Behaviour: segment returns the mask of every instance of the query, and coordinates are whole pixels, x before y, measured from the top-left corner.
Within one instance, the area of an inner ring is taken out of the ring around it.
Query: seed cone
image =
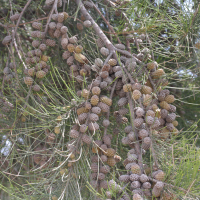
[[[169,110],[170,108],[170,106],[166,101],[162,101],[160,104],[160,106],[164,109]]]
[[[116,162],[114,158],[115,157],[108,157],[107,162],[108,165],[112,167],[116,164]]]
[[[129,182],[130,176],[128,175],[122,175],[119,177],[119,181],[126,182],[126,183]]]
[[[135,164],[134,163],[131,167],[131,170],[133,174],[137,174],[140,175],[141,174],[141,170],[139,165]]]
[[[29,86],[31,86],[33,83],[33,79],[30,77],[25,77],[24,80],[25,84]]]
[[[163,69],[160,69],[156,70],[156,71],[152,73],[152,78],[154,79],[158,79],[165,74],[164,70]]]
[[[143,95],[143,105],[145,106],[149,106],[151,104],[152,100],[152,96],[148,94],[147,93],[144,97]]]
[[[19,19],[20,15],[20,14],[17,13],[17,14],[12,15],[10,18],[11,21],[15,21]]]
[[[94,95],[92,96],[90,101],[93,106],[96,106],[97,105],[99,101],[99,97],[96,95]]]
[[[138,194],[134,194],[133,196],[133,200],[143,200],[142,196],[141,196]]]
[[[46,45],[52,47],[54,47],[56,44],[57,43],[53,40],[49,39],[46,40]]]
[[[132,94],[132,98],[135,100],[138,100],[141,96],[142,95],[140,91],[138,90],[134,90]]]
[[[99,172],[98,171],[98,165],[96,163],[92,163],[91,166],[91,170],[95,173]]]
[[[87,89],[83,89],[82,94],[81,93],[82,97],[85,97],[83,98],[88,99],[90,95],[90,93]]]
[[[78,138],[79,136],[79,132],[73,129],[72,129],[69,134],[70,137],[74,138]]]
[[[166,174],[162,171],[160,170],[155,174],[154,178],[159,181],[164,181],[165,175]]]
[[[33,28],[40,30],[42,29],[42,24],[37,22],[33,22],[32,25]]]
[[[113,105],[112,104],[112,99],[109,98],[105,96],[101,97],[100,96],[100,101],[108,105],[109,106]]]
[[[75,53],[74,56],[75,60],[79,61],[78,62],[82,64],[87,63],[87,60],[85,56],[79,53]]]
[[[110,148],[107,149],[105,154],[110,157],[114,156],[116,151],[114,149]]]
[[[160,197],[162,190],[164,186],[165,185],[161,182],[157,182],[153,188],[152,193],[154,197]]]
[[[141,90],[142,93],[145,94],[151,94],[152,90],[152,88],[148,86],[144,85]]]
[[[168,103],[173,103],[175,100],[174,95],[168,95],[165,97],[165,101]]]
[[[140,127],[143,123],[144,122],[143,118],[138,118],[134,120],[134,123],[135,127]]]
[[[36,73],[36,77],[40,79],[44,77],[46,74],[43,70],[41,70]]]
[[[107,189],[108,189],[108,185],[107,181],[104,180],[100,182],[100,188]]]
[[[108,63],[110,66],[114,66],[117,65],[117,61],[114,59],[110,59],[108,62]]]
[[[86,143],[87,144],[91,144],[92,140],[88,135],[84,134],[82,137],[82,141]]]
[[[156,62],[152,62],[147,64],[147,68],[150,70],[155,69],[155,68],[157,65],[157,63]]]

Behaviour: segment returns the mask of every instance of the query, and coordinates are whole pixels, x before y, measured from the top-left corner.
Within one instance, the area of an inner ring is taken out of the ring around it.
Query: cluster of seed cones
[[[138,159],[137,151],[134,146],[139,142],[141,151],[140,153],[144,155],[152,146],[152,136],[158,137],[160,139],[169,139],[172,134],[178,134],[178,130],[175,128],[178,124],[175,113],[176,107],[170,104],[175,101],[174,95],[170,95],[170,91],[161,87],[161,86],[166,85],[166,80],[161,78],[165,72],[161,69],[157,69],[157,62],[150,62],[144,67],[151,73],[145,85],[143,85],[135,79],[126,80],[125,84],[123,80],[118,79],[118,84],[115,89],[121,90],[117,94],[122,98],[118,100],[119,111],[115,111],[117,123],[119,123],[121,117],[129,113],[125,106],[130,100],[136,105],[133,110],[133,126],[127,126],[124,131],[128,135],[122,139],[122,143],[131,147],[127,155],[127,159],[124,160],[124,164],[128,174],[119,176],[119,181],[129,185],[133,195],[133,200],[144,199],[144,195],[146,198],[159,197],[164,198],[164,194],[166,196],[166,192],[162,193],[164,187],[164,183],[165,173],[156,167],[154,172],[146,170],[137,163]],[[136,60],[140,58],[137,56],[136,58],[126,59],[123,58],[122,63],[123,61],[129,72],[137,73]],[[112,193],[115,194],[115,190],[113,191],[111,186],[109,191],[107,191],[107,198],[111,199]],[[123,196],[121,191],[121,199],[131,199],[128,195]],[[114,189],[118,185],[112,180]],[[169,195],[172,197],[168,199],[173,199],[175,196]],[[151,182],[153,178],[155,182]],[[130,61],[130,64],[126,63]],[[122,67],[118,69],[120,71]],[[148,80],[151,79],[151,82]],[[132,100],[129,97],[132,97]]]
[[[43,84],[42,80],[50,70],[50,65],[49,67],[48,62],[49,58],[47,54],[48,48],[55,47],[56,43],[57,42],[51,38],[68,37],[65,35],[67,32],[67,27],[63,25],[63,21],[68,17],[67,13],[58,13],[60,14],[55,14],[51,17],[58,23],[52,22],[51,21],[48,25],[48,36],[46,33],[43,29],[44,27],[42,23],[37,22],[33,22],[32,27],[37,30],[33,32],[32,30],[31,35],[34,39],[32,43],[32,47],[35,49],[28,52],[25,61],[28,66],[28,70],[26,68],[24,73],[29,76],[24,78],[25,85],[32,86],[32,87],[34,91],[39,92],[40,90],[40,84]]]
[[[133,130],[132,126],[128,125],[124,130],[124,132],[128,134],[128,139],[122,139],[122,143],[128,144],[131,149],[127,152],[127,158],[123,161],[127,173],[118,177],[120,184],[121,188],[124,185],[128,185],[127,187],[132,191],[133,199],[134,200],[143,199],[143,196],[146,196],[146,198],[151,198],[152,194],[155,197],[159,197],[164,186],[165,185],[161,182],[163,181],[165,177],[165,173],[161,170],[154,171],[151,175],[151,168],[145,165],[141,168],[138,163],[138,157],[137,152],[134,147],[134,142],[136,141],[136,137],[133,131]],[[111,199],[112,195],[115,191],[112,193],[112,187],[116,188],[116,186],[112,186],[106,193],[107,197]],[[148,150],[150,146],[149,144],[145,144],[145,142],[141,142],[141,148],[147,150]],[[121,199],[130,199],[129,195],[127,193],[124,198],[124,196],[123,195]],[[150,178],[152,178],[156,180],[156,184],[153,183]],[[112,179],[112,185],[117,185],[116,184]],[[125,143],[124,141],[126,141],[129,140],[129,143]],[[142,154],[145,154],[145,151],[142,151]],[[121,192],[120,196],[121,194],[122,196],[122,190]],[[151,191],[152,188],[152,193]]]
[[[94,64],[91,69],[98,74],[96,78],[86,89],[78,90],[76,94],[86,100],[77,110],[79,125],[74,126],[69,135],[74,139],[79,138],[88,145],[93,143],[92,151],[98,155],[92,157],[91,169],[93,173],[91,175],[91,185],[97,190],[110,188],[106,193],[108,198],[113,198],[116,194],[116,189],[122,199],[131,199],[128,193],[122,193],[123,183],[129,185],[132,192],[133,200],[142,199],[146,196],[146,198],[157,197],[161,197],[164,186],[163,181],[165,177],[165,173],[161,170],[157,168],[152,172],[146,173],[137,162],[138,158],[137,152],[135,149],[135,143],[139,142],[140,147],[143,155],[151,148],[152,142],[152,135],[161,139],[169,139],[172,134],[178,134],[178,130],[175,128],[178,124],[175,113],[176,107],[171,104],[175,99],[167,89],[161,89],[169,83],[163,77],[164,73],[163,69],[158,69],[158,64],[154,61],[149,62],[143,66],[141,74],[141,69],[137,64],[138,60],[141,62],[148,61],[151,57],[147,48],[134,58],[128,58],[121,56],[121,64],[115,58],[110,58],[106,64],[101,58],[96,58]],[[107,128],[110,123],[105,113],[109,113],[114,99],[120,97],[117,103],[119,109],[113,112],[116,119],[117,123],[128,123],[128,118],[124,117],[129,113],[129,109],[126,107],[130,100],[133,101],[136,106],[133,108],[134,112],[133,126],[127,126],[124,131],[128,135],[122,139],[122,143],[131,147],[131,149],[128,153],[127,158],[124,162],[127,174],[119,176],[119,185],[113,180],[105,180],[105,173],[102,173],[103,166],[109,169],[116,163],[115,154],[115,150],[111,148],[111,143],[107,144],[105,138],[111,141],[111,135],[103,135],[103,141],[93,141],[92,135],[102,127]],[[101,53],[104,57],[109,55],[109,50],[102,45],[103,43],[100,39],[96,39]],[[143,84],[134,77],[134,75],[140,76],[146,71],[150,74],[145,84]],[[113,91],[113,100],[102,94],[104,94]],[[117,44],[116,47],[124,49],[123,45]],[[96,122],[101,120],[101,125]],[[115,79],[118,79],[114,87]],[[108,153],[112,152],[112,156]],[[131,98],[128,98],[129,94]]]
[[[95,146],[95,152],[93,146],[93,153],[94,153],[98,154],[91,157],[92,164],[91,162],[91,171],[92,171],[91,175],[91,179],[92,179],[90,183],[92,187],[99,191],[101,191],[101,189],[108,189],[108,184],[106,179],[106,174],[110,173],[110,167],[113,167],[116,163],[116,162],[120,161],[120,157],[114,154],[117,152],[112,148],[108,148],[111,146],[111,135],[104,135],[103,140],[98,140],[94,142]]]

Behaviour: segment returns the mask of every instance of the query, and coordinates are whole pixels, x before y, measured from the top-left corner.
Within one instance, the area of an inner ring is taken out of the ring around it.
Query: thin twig
[[[2,87],[2,92],[4,92],[4,85],[5,79],[5,75],[3,76]],[[9,63],[9,53],[8,51],[8,55],[6,63],[6,67],[8,67]]]
[[[146,68],[147,67],[144,67],[145,71],[145,72],[148,76],[148,78],[153,88],[154,92],[156,92],[156,88],[151,76]]]
[[[157,168],[159,168],[159,166],[157,158],[153,145],[153,142],[152,131],[150,127],[149,134],[150,132],[151,143],[150,147],[152,152],[153,159]]]
[[[17,44],[15,38],[14,40],[14,46],[19,58],[23,65],[26,70],[27,68],[27,67],[22,59],[22,58],[18,49]]]
[[[138,135],[137,131],[134,126],[134,118],[135,120],[134,111],[133,103],[132,101],[129,93],[128,91],[127,96],[130,109],[131,117],[132,127],[134,128],[134,132],[136,136],[136,140],[138,140],[134,143],[135,145],[135,147],[136,153],[138,157],[138,164],[140,167],[143,174],[144,169],[143,168],[143,166],[142,155],[140,145],[139,147],[139,142]]]
[[[12,59],[14,67],[15,74],[17,81],[18,86],[20,82],[19,79],[18,75],[17,70],[15,59],[15,58],[13,50],[14,36],[14,32],[12,35],[12,42],[10,44],[10,49],[9,49],[7,44],[7,47],[10,52]]]
[[[145,35],[146,29],[142,28],[140,29],[129,31],[116,32],[112,33],[114,32],[102,31],[108,34],[115,35],[126,35],[134,33],[142,34],[143,32]],[[155,26],[150,26],[152,27],[148,27],[149,32],[150,31],[156,29],[154,28],[158,28]]]
[[[114,98],[113,97],[113,96],[117,82],[119,81],[117,80],[115,81],[110,94],[110,99]],[[107,119],[109,119],[110,113],[110,109],[107,113],[106,118]],[[107,133],[107,127],[105,127],[104,131],[104,135],[108,134]]]
[[[119,49],[115,47],[115,50],[118,51],[118,52],[123,54],[129,57],[133,57],[133,55],[127,51]]]
[[[113,28],[103,15],[97,7],[93,4],[93,6],[95,9],[99,14],[102,18],[109,28],[113,33],[115,32]],[[118,41],[118,43],[122,44],[121,43],[121,42],[117,35],[116,36],[116,37]]]
[[[19,45],[19,49],[23,55],[25,58],[26,56],[26,55],[23,50],[21,44],[21,39],[19,38],[19,34],[17,34],[16,37],[17,41]]]
[[[10,4],[11,11],[10,12],[12,16],[13,14],[13,10],[11,0],[9,0],[9,4]]]
[[[135,43],[137,48],[138,52],[140,52],[140,48],[136,37],[134,36]]]
[[[48,18],[47,22],[44,33],[46,36],[47,30],[48,32],[48,27],[52,17],[54,11],[57,11],[57,4],[58,0],[55,0],[54,4],[53,5],[52,9]]]
[[[63,8],[63,13],[65,11],[66,3],[68,1],[64,0],[63,3],[64,3]]]
[[[13,32],[13,36],[14,38],[17,31],[19,24],[24,13],[27,8],[31,2],[33,0],[28,0],[28,1],[24,7],[21,13],[20,14],[19,18],[15,27],[14,34]]]
[[[192,183],[188,189],[186,194],[183,198],[184,200],[192,187],[196,180],[196,178]]]
[[[146,38],[148,43],[149,43],[151,52],[152,60],[155,61],[154,55],[151,44],[152,44],[149,38],[148,34],[146,34]]]
[[[172,157],[173,165],[175,165],[174,158],[173,148],[174,144],[172,144]]]
[[[9,27],[8,26],[1,23],[0,22],[0,26],[4,27],[5,28]]]
[[[109,20],[109,14],[107,6],[105,9],[106,9],[106,18],[108,22]],[[112,38],[112,34],[109,34],[110,40],[112,42],[113,42]],[[113,32],[110,30],[109,28],[109,32]]]
[[[126,40],[126,44],[127,50],[130,54],[131,53],[131,49],[129,40]]]
[[[132,84],[136,82],[134,81],[131,75],[125,67],[123,69],[128,77],[130,81]]]
[[[109,59],[112,57],[113,53],[114,52],[111,52],[106,59],[104,63],[104,65],[108,63]]]
[[[48,17],[45,17],[37,19],[31,21],[19,24],[19,26],[21,26],[35,22],[43,20],[48,19]],[[12,27],[16,27],[16,25],[11,25],[7,26],[8,28]]]
[[[92,28],[95,30],[96,34],[100,37],[103,42],[104,40],[104,42],[106,46],[110,51],[110,53],[115,53],[114,45],[113,45],[101,29],[98,25],[94,20],[90,14],[89,14],[81,0],[76,0],[76,4],[77,4],[81,12],[87,20],[90,20],[92,24]]]

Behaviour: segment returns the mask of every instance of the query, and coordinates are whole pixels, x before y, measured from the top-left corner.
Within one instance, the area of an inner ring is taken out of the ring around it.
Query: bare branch
[[[28,0],[28,1],[24,7],[20,15],[15,28],[13,35],[14,38],[17,31],[19,24],[24,13],[27,8],[31,2],[33,0]]]

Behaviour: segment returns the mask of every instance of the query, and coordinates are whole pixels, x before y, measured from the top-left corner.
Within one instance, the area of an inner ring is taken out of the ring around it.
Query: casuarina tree
[[[70,200],[77,199],[134,200],[157,199],[163,200],[184,199],[198,199],[200,174],[198,123],[195,119],[198,115],[198,81],[199,30],[198,26],[199,4],[194,1],[187,11],[187,2],[163,1],[132,1],[124,0],[84,1],[80,0],[68,1],[57,0],[35,1],[26,1],[10,1],[2,3],[4,7],[0,9],[1,46],[1,85],[0,98],[1,155],[0,159],[1,171],[1,199],[48,199],[57,200],[65,199]],[[191,112],[186,112],[187,107]]]

